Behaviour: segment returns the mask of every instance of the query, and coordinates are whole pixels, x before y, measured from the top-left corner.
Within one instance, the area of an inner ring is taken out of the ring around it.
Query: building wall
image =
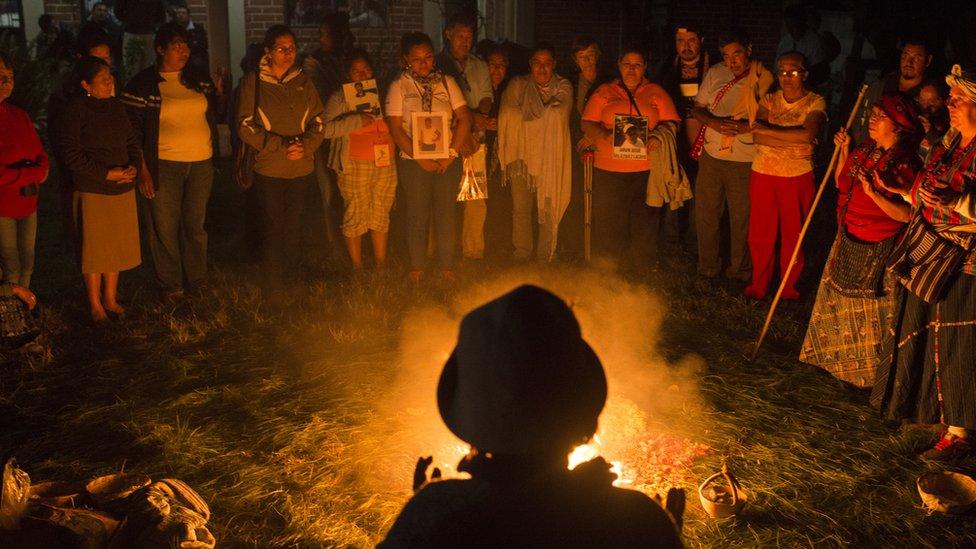
[[[723,29],[735,25],[744,26],[753,38],[755,55],[767,62],[772,62],[781,31],[783,0],[755,0],[745,3],[730,3],[726,0],[653,0],[646,2],[635,0],[584,0],[573,2],[562,0],[534,0],[534,33],[536,41],[546,41],[555,44],[560,64],[571,63],[568,54],[574,36],[578,34],[593,34],[612,60],[620,41],[646,40],[653,27],[670,29],[676,23],[699,25],[706,37],[712,37],[711,48],[715,47],[714,37]],[[406,31],[424,31],[425,0],[389,0],[389,27],[354,30],[359,44],[371,52],[377,60],[389,61],[395,58],[399,37]],[[241,0],[244,8],[245,34],[248,43],[260,41],[266,29],[273,24],[286,22],[285,0]],[[44,11],[69,24],[80,25],[80,9],[78,0],[25,0],[25,2],[43,2]],[[483,4],[490,19],[485,27],[500,29],[509,3],[504,0],[486,0]],[[209,27],[207,0],[186,0],[195,21]],[[295,28],[301,49],[306,50],[314,47],[317,35],[317,28]],[[653,20],[646,6],[650,3],[663,6],[670,15],[669,21]],[[239,9],[236,1],[230,9]],[[236,66],[238,59],[232,59],[231,63]]]
[[[726,0],[647,0],[586,0],[570,3],[563,0],[535,0],[535,33],[537,41],[551,43],[555,46],[560,63],[571,63],[569,53],[574,36],[588,34],[596,39],[606,54],[604,61],[611,64],[621,43],[636,43],[644,45],[657,57],[655,36],[659,31],[666,38],[676,23],[698,25],[712,41],[706,43],[710,49],[715,49],[715,37],[724,29],[737,25],[746,29],[754,43],[754,53],[763,61],[772,62],[781,31],[783,0],[757,0],[741,3],[731,3]],[[651,63],[657,63],[660,59],[654,58]],[[660,13],[671,14],[662,18]]]
[[[358,45],[371,53],[377,65],[391,65],[396,58],[400,36],[406,32],[424,30],[424,13],[423,0],[389,0],[386,28],[375,28],[353,29]],[[286,23],[285,0],[245,0],[245,24],[248,44],[261,41],[267,28],[273,24]],[[296,33],[300,50],[309,51],[315,48],[319,31],[313,27],[297,27],[293,29]]]
[[[44,0],[44,12],[52,15],[57,20],[75,25],[79,23],[80,19],[80,5],[78,1],[74,0]]]
[[[717,48],[716,39],[723,30],[733,26],[740,26],[748,32],[753,42],[753,50],[756,57],[770,64],[774,61],[776,48],[779,42],[782,26],[782,17],[784,4],[783,0],[753,0],[749,2],[735,3],[724,0],[700,0],[693,2],[672,2],[671,18],[674,24],[694,24],[701,28],[711,50]]]

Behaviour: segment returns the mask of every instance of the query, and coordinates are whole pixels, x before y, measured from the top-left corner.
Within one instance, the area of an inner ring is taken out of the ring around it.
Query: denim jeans
[[[259,207],[262,258],[261,265],[264,296],[271,297],[284,290],[286,280],[296,282],[300,274],[301,258],[301,232],[304,203],[308,186],[316,182],[314,172],[304,176],[292,179],[276,178],[255,174],[254,185]]]
[[[183,288],[185,282],[192,288],[205,282],[207,277],[207,234],[204,228],[207,207],[213,182],[213,163],[209,160],[189,162],[160,160],[157,187],[154,198],[148,201],[151,221],[149,232],[150,250],[157,280],[163,292],[171,292]]]
[[[20,219],[5,217],[0,217],[0,265],[2,269],[3,282],[18,284],[25,287],[29,287],[34,265],[34,251],[37,228],[37,212]]]
[[[443,270],[452,270],[454,266],[457,241],[457,197],[461,176],[461,161],[457,158],[443,174],[424,171],[414,160],[400,159],[398,165],[398,174],[406,206],[407,226],[407,237],[411,270],[423,270],[426,265],[426,258],[428,231],[431,215],[433,214],[435,228],[438,259],[438,267]]]

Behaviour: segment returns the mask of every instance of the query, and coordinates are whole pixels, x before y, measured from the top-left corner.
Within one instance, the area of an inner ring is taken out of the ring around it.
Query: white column
[[[423,5],[423,26],[424,32],[430,36],[434,45],[435,52],[441,50],[443,46],[442,33],[443,18],[441,2],[429,0],[424,0]]]
[[[24,21],[22,22],[25,33],[26,40],[29,42],[36,37],[40,33],[40,29],[37,23],[38,19],[45,11],[43,0],[22,0],[22,10]]]
[[[227,8],[229,43],[230,54],[229,65],[235,83],[242,76],[242,72],[240,68],[240,62],[246,53],[247,45],[245,18],[244,0],[227,0]]]

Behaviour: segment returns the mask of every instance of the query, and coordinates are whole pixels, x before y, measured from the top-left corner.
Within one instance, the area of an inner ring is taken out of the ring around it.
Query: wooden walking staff
[[[830,161],[807,215],[803,225],[786,271],[780,275],[781,280],[754,348],[749,360],[754,360],[757,355],[766,334],[790,273],[793,268],[814,213],[828,182],[833,175],[835,164],[838,158],[838,149],[835,145]],[[869,85],[863,84],[846,124],[844,130],[849,131]]]
[[[584,187],[584,261],[589,263],[591,255],[592,212],[592,183],[594,156],[594,151],[591,149],[585,149],[581,154],[584,171],[583,185]]]

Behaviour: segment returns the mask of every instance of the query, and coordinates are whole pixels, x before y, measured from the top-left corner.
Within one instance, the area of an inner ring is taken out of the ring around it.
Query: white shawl
[[[550,250],[538,250],[537,254],[550,260],[554,257],[559,224],[570,200],[572,173],[569,119],[573,103],[572,87],[568,80],[554,74],[549,84],[550,100],[546,104],[534,82],[529,75],[514,77],[508,84],[501,99],[498,127],[498,155],[501,166],[505,169],[506,180],[527,180],[529,186],[536,189],[539,224],[551,232]]]

